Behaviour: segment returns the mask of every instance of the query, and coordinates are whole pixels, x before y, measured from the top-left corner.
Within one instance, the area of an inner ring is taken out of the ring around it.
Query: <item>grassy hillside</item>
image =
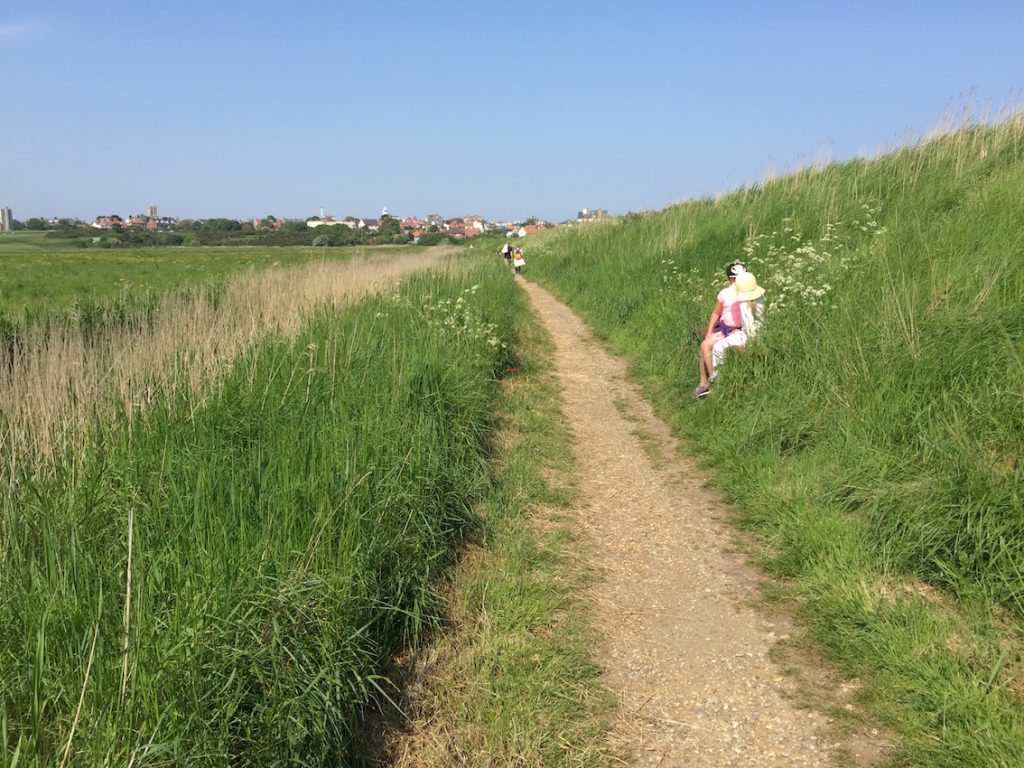
[[[765,544],[763,557],[814,636],[847,673],[866,682],[861,696],[898,736],[897,765],[1024,765],[1024,456],[1024,233],[1024,120],[1018,118],[996,126],[974,126],[878,157],[806,170],[713,200],[693,201],[624,221],[542,233],[527,242],[529,276],[548,285],[578,310],[613,347],[627,355],[664,415],[683,434]],[[695,327],[705,327],[726,262],[743,258],[767,290],[769,311],[765,329],[753,345],[728,359],[711,397],[696,402],[688,397],[697,381]]]

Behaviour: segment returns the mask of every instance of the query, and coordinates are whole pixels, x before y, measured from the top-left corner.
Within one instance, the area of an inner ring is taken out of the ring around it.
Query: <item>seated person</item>
[[[730,286],[720,293],[709,324],[709,332],[701,343],[700,362],[701,381],[694,393],[694,397],[702,397],[708,394],[718,368],[724,360],[726,350],[730,348],[741,348],[755,336],[763,320],[765,309],[764,289],[757,285],[756,277],[744,270],[733,275]],[[728,317],[730,321],[722,321],[723,316]],[[733,324],[738,315],[739,323]]]
[[[699,358],[700,380],[694,395],[700,398],[710,392],[710,377],[712,370],[712,349],[715,343],[727,337],[731,332],[740,328],[742,323],[738,305],[734,299],[733,285],[738,275],[746,272],[743,262],[735,261],[726,266],[726,274],[729,284],[718,293],[715,306],[711,314],[706,332],[700,344]]]

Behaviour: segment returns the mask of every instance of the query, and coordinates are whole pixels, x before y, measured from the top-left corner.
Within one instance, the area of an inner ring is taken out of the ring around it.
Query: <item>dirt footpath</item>
[[[604,682],[621,701],[610,745],[627,765],[704,767],[743,766],[832,766],[824,715],[797,705],[785,690],[793,686],[769,658],[770,647],[787,631],[749,607],[758,594],[758,574],[732,549],[733,535],[724,522],[725,510],[693,465],[677,456],[675,441],[647,402],[626,379],[626,364],[603,351],[577,316],[537,285],[522,281],[534,309],[555,342],[557,371],[564,388],[565,409],[574,437],[581,492],[581,515],[599,576],[589,596],[604,643],[595,656],[604,669]]]

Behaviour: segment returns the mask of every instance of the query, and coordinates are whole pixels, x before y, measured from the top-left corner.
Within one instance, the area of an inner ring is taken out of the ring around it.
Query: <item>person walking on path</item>
[[[714,370],[712,356],[712,350],[715,344],[741,328],[742,320],[733,287],[737,276],[746,272],[745,264],[734,260],[726,268],[726,274],[729,284],[718,293],[715,306],[710,316],[707,330],[700,344],[699,357],[699,367],[700,377],[698,385],[694,393],[694,397],[703,397],[710,393],[710,388]]]
[[[513,262],[516,274],[521,274],[522,267],[525,263],[525,260],[523,256],[523,251],[521,247],[516,247]]]
[[[512,254],[512,248],[507,240],[502,247],[500,252],[502,256],[506,261],[511,266]]]

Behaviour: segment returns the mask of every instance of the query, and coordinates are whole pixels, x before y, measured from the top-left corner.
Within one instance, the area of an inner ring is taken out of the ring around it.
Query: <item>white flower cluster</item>
[[[863,232],[874,238],[887,232],[877,221],[878,210],[864,203],[861,215],[849,224],[839,221],[828,223],[822,236],[816,240],[806,238],[793,227],[790,219],[783,219],[781,230],[750,236],[744,244],[744,262],[766,290],[768,301],[767,308],[774,312],[798,305],[813,308],[832,306],[829,298],[835,278],[850,269],[854,262],[851,244],[855,239],[863,240]],[[718,273],[710,277],[695,265],[683,272],[674,259],[661,259],[661,290],[681,293],[684,300],[703,305],[722,288],[723,280]]]
[[[858,230],[877,238],[887,230],[877,222],[878,209],[863,203],[861,216],[850,224],[839,221],[828,223],[822,236],[816,240],[808,239],[791,225],[791,220],[784,218],[782,230],[751,236],[744,245],[745,262],[769,295],[768,309],[774,312],[797,305],[814,308],[835,306],[828,297],[834,289],[831,281],[852,267],[854,258],[850,245]]]
[[[480,313],[472,307],[470,300],[481,286],[475,285],[464,290],[462,295],[454,300],[446,299],[435,302],[429,297],[424,304],[423,309],[426,323],[471,344],[483,344],[493,349],[505,349],[508,345],[500,338],[497,325],[485,321]]]

